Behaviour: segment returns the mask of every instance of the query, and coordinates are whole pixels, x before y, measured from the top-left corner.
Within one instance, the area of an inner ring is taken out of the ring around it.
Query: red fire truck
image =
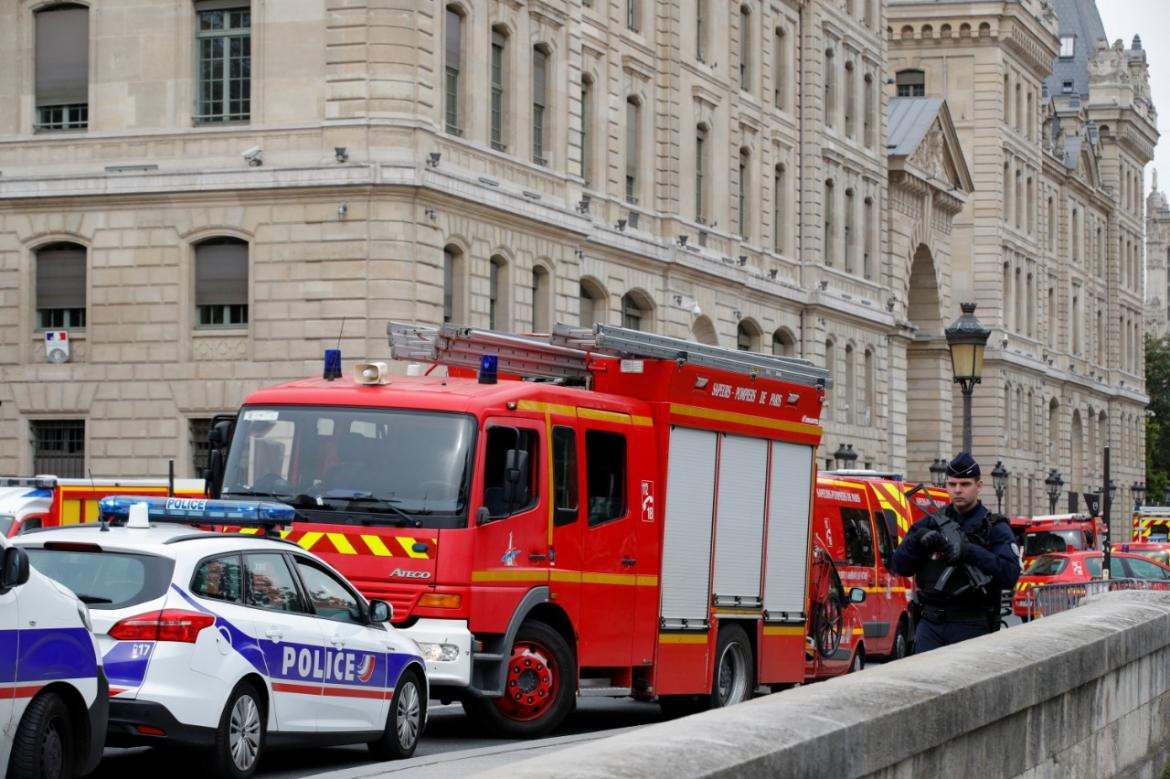
[[[205,489],[202,479],[176,479],[148,478],[134,479],[102,477],[92,478],[64,478],[51,475],[39,475],[32,477],[0,476],[0,535],[11,537],[37,528],[95,521],[98,513],[98,503],[104,497],[119,494],[192,497],[203,496]]]
[[[680,711],[739,702],[763,685],[797,684],[803,679],[811,497],[827,372],[803,360],[740,352],[611,326],[585,330],[558,326],[551,337],[537,338],[445,325],[437,329],[390,324],[392,356],[433,365],[426,375],[391,376],[384,363],[359,363],[354,382],[340,379],[339,355],[326,359],[327,376],[253,392],[236,417],[213,425],[213,491],[227,498],[276,498],[296,507],[297,518],[285,537],[325,557],[365,594],[394,604],[394,623],[421,643],[433,692],[440,700],[458,700],[485,729],[509,736],[536,736],[558,726],[578,695],[658,698],[666,708]]]
[[[1104,537],[1104,523],[1102,517],[1083,514],[1034,515],[1023,534],[1022,559],[1025,567],[1040,555],[1047,554],[1101,549]]]

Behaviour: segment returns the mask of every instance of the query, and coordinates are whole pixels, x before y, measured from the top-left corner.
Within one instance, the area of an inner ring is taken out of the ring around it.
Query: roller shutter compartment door
[[[721,440],[716,530],[714,592],[716,605],[758,605],[760,600],[761,573],[765,500],[767,481],[767,440],[725,434]]]
[[[661,587],[661,617],[668,623],[676,625],[683,620],[705,624],[708,618],[709,580],[715,477],[716,433],[676,427],[671,429],[665,511]]]
[[[770,500],[764,609],[771,618],[778,618],[783,612],[794,616],[803,614],[807,584],[807,562],[810,504],[813,473],[813,451],[811,446],[773,442],[772,447]]]

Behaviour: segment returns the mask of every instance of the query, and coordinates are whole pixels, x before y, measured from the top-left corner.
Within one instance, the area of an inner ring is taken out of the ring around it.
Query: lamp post
[[[971,452],[971,398],[974,385],[981,382],[985,346],[990,333],[979,321],[974,314],[977,304],[973,302],[960,303],[962,314],[953,324],[944,331],[951,357],[954,382],[960,385],[963,396],[963,451]]]
[[[1008,483],[1009,472],[1004,467],[1001,461],[997,461],[991,473],[995,492],[997,497],[997,513],[1002,514],[1002,499]]]
[[[940,458],[936,458],[930,467],[931,481],[935,487],[944,487],[946,482],[946,470],[947,472],[946,462]]]
[[[858,453],[853,450],[852,444],[845,444],[845,450],[842,454],[843,466],[846,470],[853,468],[855,462],[858,458]]]
[[[1131,488],[1131,491],[1133,495],[1135,510],[1139,510],[1143,502],[1146,490],[1144,483],[1137,482],[1135,481]]]
[[[1050,514],[1054,514],[1057,501],[1061,493],[1064,482],[1056,469],[1051,469],[1049,476],[1045,479],[1045,483],[1049,499],[1050,509]]]
[[[1163,505],[1170,506],[1170,480],[1164,485],[1163,500]]]
[[[845,468],[845,463],[848,457],[848,451],[847,451],[844,443],[842,443],[833,455],[835,468],[839,470]]]

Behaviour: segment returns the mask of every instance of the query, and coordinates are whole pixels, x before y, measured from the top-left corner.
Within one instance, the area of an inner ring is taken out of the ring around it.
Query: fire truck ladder
[[[743,374],[757,375],[804,385],[829,387],[831,383],[829,372],[804,359],[768,355],[707,345],[681,339],[609,325],[597,324],[591,329],[558,324],[553,327],[552,343],[588,352],[627,358],[646,358],[678,360],[701,366]]]
[[[527,377],[588,381],[592,376],[588,368],[588,355],[582,350],[553,344],[539,338],[446,324],[439,327],[418,326],[392,322],[387,326],[392,358],[425,362],[479,370],[482,356],[495,355],[498,359],[498,370],[503,373]]]

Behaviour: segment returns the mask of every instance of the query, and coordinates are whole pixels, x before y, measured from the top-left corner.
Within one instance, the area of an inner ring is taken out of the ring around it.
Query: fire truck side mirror
[[[865,589],[854,587],[849,590],[849,603],[858,604],[865,602],[867,595]]]

